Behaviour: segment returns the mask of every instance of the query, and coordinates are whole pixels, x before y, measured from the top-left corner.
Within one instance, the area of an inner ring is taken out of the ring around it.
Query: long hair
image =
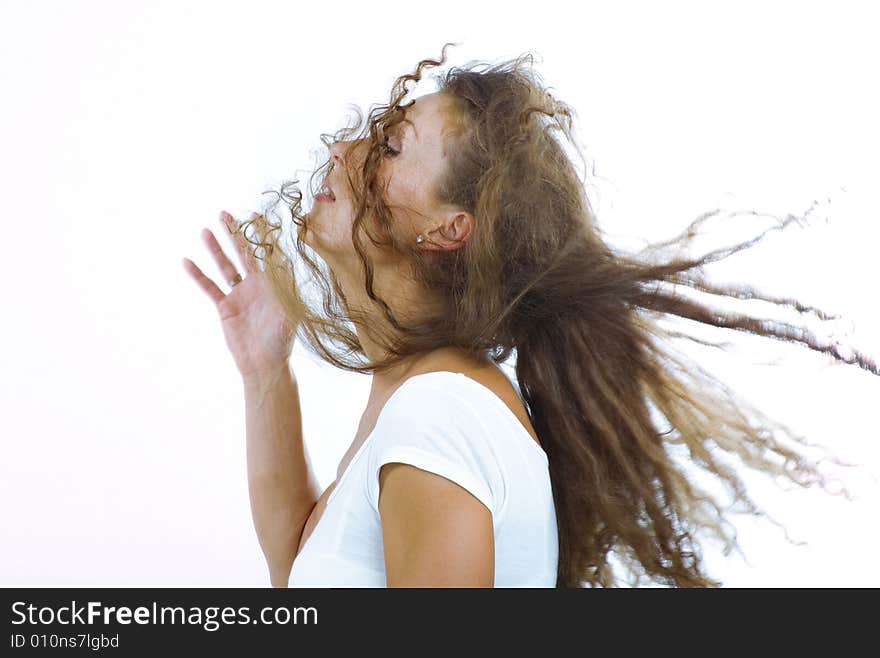
[[[498,64],[470,63],[437,76],[439,91],[450,98],[445,172],[431,191],[436,200],[473,212],[476,225],[464,249],[424,254],[402,235],[385,200],[381,174],[386,130],[401,120],[407,82],[421,80],[423,68],[445,64],[447,43],[439,60],[427,59],[394,82],[389,103],[373,108],[358,135],[366,150],[361,167],[348,175],[356,210],[351,237],[363,267],[365,290],[373,308],[350,306],[332,271],[325,271],[302,239],[306,218],[296,180],[285,183],[262,213],[240,224],[284,312],[318,357],[343,370],[373,373],[435,348],[454,346],[501,364],[515,353],[515,373],[521,397],[548,458],[559,531],[558,587],[615,586],[614,561],[623,566],[635,586],[644,578],[671,586],[720,586],[704,570],[699,534],[710,531],[723,541],[725,555],[739,546],[726,513],[736,511],[768,517],[750,498],[736,468],[741,466],[806,487],[817,484],[830,493],[830,480],[805,449],[816,446],[754,408],[673,346],[673,339],[682,338],[719,348],[726,346],[662,326],[660,320],[673,317],[794,343],[880,375],[876,363],[861,353],[818,338],[801,326],[722,310],[674,289],[682,285],[716,298],[757,299],[825,320],[836,317],[793,299],[773,297],[748,286],[715,286],[706,277],[702,267],[755,244],[770,230],[779,230],[810,215],[788,216],[753,239],[697,257],[686,256],[686,248],[713,211],[696,218],[678,237],[631,252],[611,247],[599,227],[574,163],[565,150],[567,142],[580,154],[572,125],[573,110],[546,90],[529,54]],[[374,289],[372,264],[363,248],[363,238],[405,255],[415,280],[442,301],[419,317],[399,317]],[[294,246],[307,271],[303,274],[278,243],[282,225],[274,207],[283,202],[297,228]],[[705,473],[733,497],[727,509],[685,470]],[[358,329],[385,346],[387,357],[370,362],[360,344]],[[310,309],[305,290],[311,284],[316,285],[323,307]],[[359,130],[357,125],[340,129],[335,138],[346,138]],[[309,179],[323,178],[329,160]]]

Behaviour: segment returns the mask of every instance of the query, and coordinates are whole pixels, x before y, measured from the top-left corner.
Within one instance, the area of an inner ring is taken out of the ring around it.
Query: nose
[[[335,141],[331,143],[329,148],[331,159],[334,163],[338,164],[341,163],[341,159],[342,151],[341,142]]]
[[[350,141],[334,141],[330,146],[329,151],[330,149],[331,161],[337,166],[343,166],[345,154],[350,147]]]
[[[346,164],[350,167],[354,167],[360,163],[360,159],[364,157],[367,148],[368,138],[356,139],[337,141],[332,142],[329,148],[331,161],[338,167]]]

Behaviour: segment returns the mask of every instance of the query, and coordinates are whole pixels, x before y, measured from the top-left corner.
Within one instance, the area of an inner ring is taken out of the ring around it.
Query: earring
[[[416,241],[418,243],[422,243],[425,239],[425,238],[422,234],[418,234]]]

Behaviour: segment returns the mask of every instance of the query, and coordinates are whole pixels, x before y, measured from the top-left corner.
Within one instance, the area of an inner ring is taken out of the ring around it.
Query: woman
[[[629,255],[615,252],[603,240],[581,182],[555,131],[573,142],[570,109],[545,91],[528,55],[503,64],[455,68],[439,79],[439,90],[403,105],[406,81],[420,81],[423,69],[446,62],[445,45],[439,61],[427,59],[394,83],[389,104],[371,113],[357,139],[333,142],[321,187],[308,214],[300,210],[301,194],[283,187],[280,194],[297,226],[295,248],[323,296],[320,313],[307,306],[296,268],[278,242],[279,225],[265,219],[272,207],[242,223],[222,214],[247,272],[243,279],[207,229],[203,235],[232,291],[227,296],[188,259],[184,266],[218,307],[228,345],[243,377],[246,397],[249,482],[253,516],[273,585],[574,587],[615,585],[614,559],[637,585],[643,577],[672,586],[720,586],[703,571],[697,532],[711,530],[731,549],[737,546],[720,505],[684,474],[680,457],[718,478],[745,512],[760,514],[729,462],[731,456],[769,475],[781,475],[802,486],[829,484],[817,466],[796,449],[809,443],[746,405],[706,372],[673,352],[670,338],[701,340],[658,325],[663,314],[798,343],[878,374],[877,364],[855,350],[848,354],[793,325],[724,312],[660,285],[679,283],[712,295],[761,299],[827,319],[832,316],[789,299],[770,298],[752,289],[714,286],[701,275],[701,266],[754,244],[761,237],[697,258],[662,256],[663,249],[686,246],[707,213],[678,238]],[[321,493],[304,450],[296,379],[287,362],[298,331],[321,358],[342,369],[373,374],[371,390],[356,436],[339,465],[336,481]],[[497,366],[515,352],[517,390]],[[339,131],[347,139],[358,127]]]

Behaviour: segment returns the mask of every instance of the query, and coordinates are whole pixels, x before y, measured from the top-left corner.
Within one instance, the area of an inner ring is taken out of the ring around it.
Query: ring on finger
[[[233,287],[239,283],[243,280],[241,275],[240,273],[236,273],[236,274],[233,278],[228,281],[230,287]]]

